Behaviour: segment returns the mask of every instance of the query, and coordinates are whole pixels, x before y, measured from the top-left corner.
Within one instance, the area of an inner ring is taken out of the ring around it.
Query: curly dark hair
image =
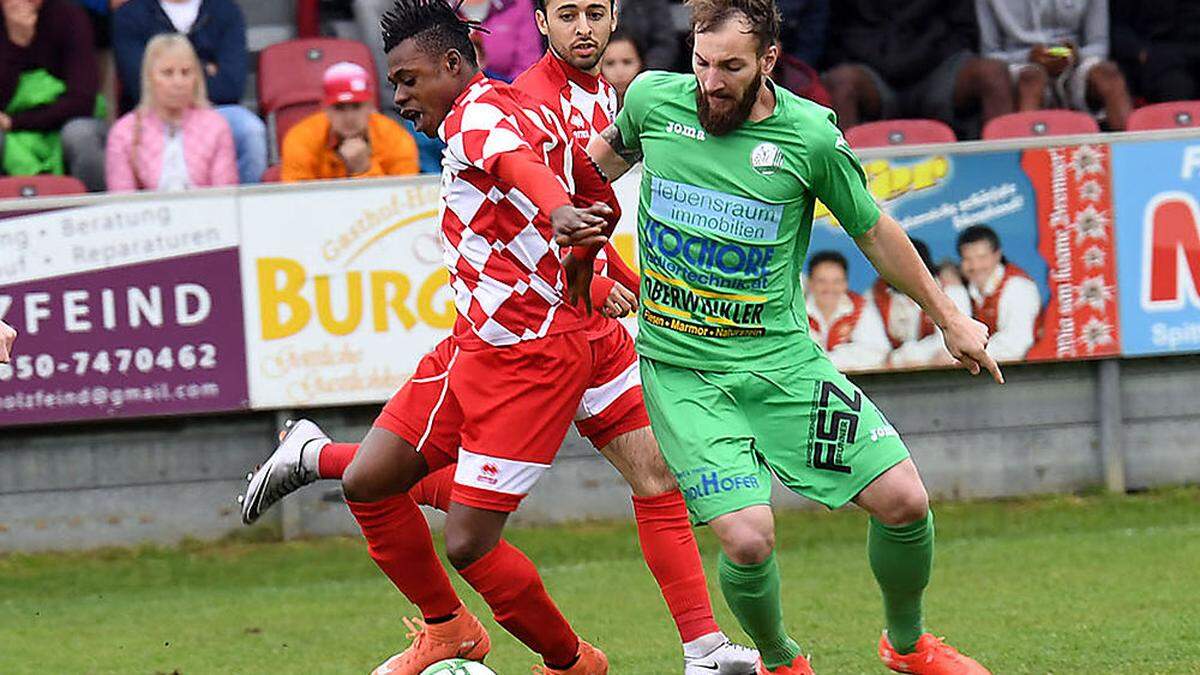
[[[441,54],[453,49],[459,52],[465,60],[473,66],[478,66],[475,49],[470,38],[471,31],[481,29],[477,23],[463,19],[457,12],[461,0],[453,6],[444,0],[395,0],[392,8],[384,14],[381,20],[384,51],[389,52],[406,39],[414,38],[429,52]]]
[[[770,46],[778,41],[780,32],[781,16],[774,0],[687,0],[686,3],[692,11],[692,29],[695,34],[708,32],[721,26],[731,19],[741,19],[747,22],[750,28],[747,33],[755,36],[759,44],[758,51],[760,55]]]

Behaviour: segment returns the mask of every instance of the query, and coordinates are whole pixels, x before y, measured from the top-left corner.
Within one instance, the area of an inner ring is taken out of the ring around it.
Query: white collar
[[[972,298],[977,301],[981,301],[995,293],[1004,279],[1006,267],[1002,262],[994,269],[985,282],[983,289],[979,289],[973,283],[969,285],[969,292]]]

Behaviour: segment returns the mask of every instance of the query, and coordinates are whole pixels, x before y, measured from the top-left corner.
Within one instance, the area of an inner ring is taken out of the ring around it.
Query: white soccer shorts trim
[[[521,496],[527,495],[550,465],[506,459],[495,458],[477,454],[460,448],[454,481],[457,484],[493,492]]]
[[[600,385],[586,390],[583,395],[575,416],[575,422],[591,418],[603,412],[623,394],[641,385],[639,365],[636,359],[621,373],[611,380]]]

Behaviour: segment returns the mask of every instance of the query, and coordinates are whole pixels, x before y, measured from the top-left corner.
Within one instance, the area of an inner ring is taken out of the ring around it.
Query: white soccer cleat
[[[279,446],[259,468],[247,476],[248,486],[245,494],[238,498],[241,508],[243,522],[248,525],[253,523],[271,506],[287,495],[306,485],[316,481],[319,477],[314,469],[306,467],[304,452],[314,453],[331,441],[328,437],[315,423],[306,419],[286,423],[287,429],[282,435]],[[315,467],[314,456],[310,456],[309,465]]]
[[[699,657],[685,657],[684,675],[756,675],[759,658],[759,652],[754,649],[738,644],[727,639],[707,654]]]

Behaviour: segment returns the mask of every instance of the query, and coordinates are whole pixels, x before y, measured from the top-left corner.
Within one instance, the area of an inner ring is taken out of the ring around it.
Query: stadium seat
[[[361,64],[375,79],[377,70],[369,47],[357,41],[332,38],[311,38],[291,40],[270,46],[259,52],[257,89],[260,112],[267,121],[273,159],[277,160],[284,135],[298,121],[320,108],[322,99],[322,77],[327,67],[342,60]],[[377,89],[378,83],[372,82]]]
[[[0,198],[28,198],[42,196],[83,194],[87,192],[85,185],[79,180],[70,176],[45,175],[0,177]]]
[[[853,127],[846,131],[845,136],[851,147],[860,148],[937,143],[952,143],[958,141],[955,132],[947,125],[941,121],[929,119],[895,119],[861,124]]]
[[[281,164],[274,164],[267,168],[261,178],[261,183],[277,183],[281,182]]]
[[[1091,116],[1085,113],[1068,110],[1042,110],[1007,114],[994,118],[983,127],[982,140],[995,140],[1032,137],[1100,133],[1099,126]]]
[[[1137,109],[1130,115],[1127,125],[1127,131],[1139,131],[1183,128],[1200,126],[1200,100],[1189,100],[1152,104]]]

